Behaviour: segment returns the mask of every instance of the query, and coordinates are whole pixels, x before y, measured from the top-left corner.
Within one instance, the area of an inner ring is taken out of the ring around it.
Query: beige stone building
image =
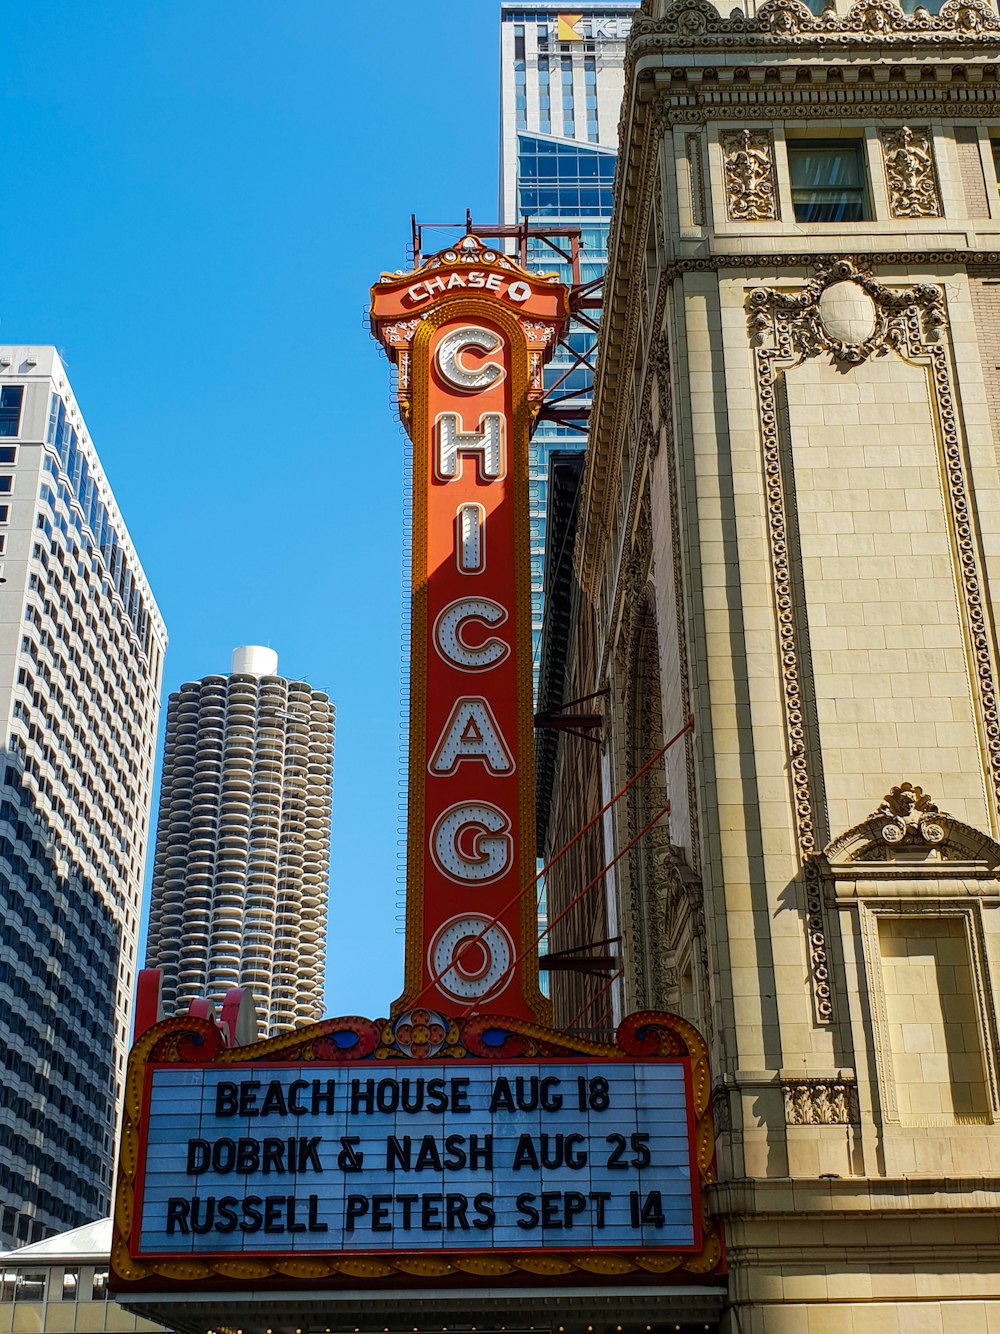
[[[630,37],[601,359],[576,540],[576,631],[565,640],[564,699],[609,688],[603,749],[560,736],[546,832],[550,856],[650,759],[649,771],[597,826],[609,862],[669,803],[669,812],[603,879],[599,912],[571,916],[555,948],[620,934],[624,976],[610,990],[614,1016],[645,1006],[676,1008],[701,1027],[713,1049],[719,1180],[712,1203],[726,1225],[732,1334],[947,1334],[1000,1330],[1000,1088],[996,985],[1000,979],[1000,664],[994,607],[1000,583],[1000,217],[995,156],[1000,147],[1000,16],[981,0],[946,0],[937,13],[904,11],[892,0],[841,0],[819,15],[798,1],[645,0]],[[548,876],[551,913],[579,892],[590,871],[570,854]],[[603,984],[587,978],[569,998],[554,978],[556,1016],[567,1023]],[[690,716],[694,729],[656,758]]]

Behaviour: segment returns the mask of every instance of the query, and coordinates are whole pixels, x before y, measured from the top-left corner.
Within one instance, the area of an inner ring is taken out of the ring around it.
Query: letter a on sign
[[[543,394],[542,369],[568,317],[567,291],[560,283],[525,270],[468,235],[454,248],[432,257],[411,274],[385,275],[372,291],[372,328],[399,371],[397,383],[402,418],[413,443],[413,519],[405,988],[394,1012],[420,1005],[450,1009],[458,1005],[547,1022],[549,1008],[538,987],[535,858],[528,484],[528,439]]]
[[[504,774],[512,772],[514,763],[487,700],[482,698],[462,698],[456,704],[430,762],[430,772],[435,775],[452,774],[463,760],[480,761],[491,774]]]

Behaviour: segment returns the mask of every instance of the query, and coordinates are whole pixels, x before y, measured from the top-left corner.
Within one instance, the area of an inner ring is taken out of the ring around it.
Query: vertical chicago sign
[[[410,275],[384,275],[372,294],[372,328],[396,367],[400,413],[414,446],[406,977],[398,1012],[415,1003],[498,1011],[513,1017],[545,1020],[548,1006],[538,990],[536,904],[526,889],[534,880],[534,811],[527,441],[542,394],[542,368],[568,315],[567,290],[557,281],[534,275],[469,235],[455,248],[433,256]]]

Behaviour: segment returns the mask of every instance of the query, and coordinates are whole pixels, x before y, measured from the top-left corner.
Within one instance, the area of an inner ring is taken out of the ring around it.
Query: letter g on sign
[[[510,821],[504,813],[490,802],[459,803],[444,811],[435,824],[431,837],[431,852],[437,868],[450,879],[461,884],[489,884],[501,878],[509,869],[512,852]]]

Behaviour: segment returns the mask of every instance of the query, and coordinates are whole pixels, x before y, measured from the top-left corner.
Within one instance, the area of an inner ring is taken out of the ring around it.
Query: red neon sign
[[[414,450],[406,981],[397,1011],[415,1003],[494,1009],[510,1016],[545,1020],[549,1009],[538,988],[534,894],[519,892],[534,882],[534,799],[528,508],[528,440],[542,392],[542,367],[568,314],[566,287],[528,272],[471,236],[406,275],[385,275],[372,292],[372,327],[397,367],[400,410]]]

